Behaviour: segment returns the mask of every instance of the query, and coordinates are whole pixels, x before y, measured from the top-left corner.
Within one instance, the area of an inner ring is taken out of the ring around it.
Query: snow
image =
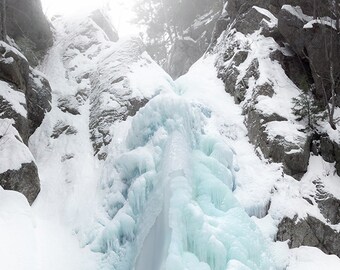
[[[294,7],[290,5],[283,5],[282,8],[298,18],[305,23],[303,27],[303,28],[308,29],[313,28],[315,24],[319,24],[328,26],[334,29],[335,30],[337,30],[336,25],[336,20],[333,19],[329,17],[323,17],[315,19],[311,16],[304,14],[301,8],[302,7],[296,6]]]
[[[258,7],[259,6],[254,6],[252,7],[256,9],[256,10],[270,19],[269,26],[271,27],[273,27],[277,26],[278,20],[271,12],[266,9]]]
[[[303,130],[304,126],[303,125],[292,122],[286,121],[271,121],[265,125],[267,134],[269,135],[269,138],[273,139],[276,137],[282,137],[288,142],[295,143],[301,141],[302,143],[305,139],[307,135],[303,132],[298,130]]]
[[[317,248],[308,247],[304,247],[304,246],[299,248],[290,250],[290,256],[291,258],[290,263],[286,269],[289,270],[303,270],[307,269],[314,270],[324,269],[326,266],[328,270],[334,270],[339,269],[340,261],[339,257],[332,255],[327,255]]]
[[[6,53],[11,52],[17,55],[21,58],[25,60],[26,62],[27,60],[27,58],[18,50],[14,47],[9,45],[5,42],[4,41],[0,41],[0,47],[4,47],[6,51],[5,54],[6,56]]]
[[[24,93],[19,91],[14,90],[9,84],[3,81],[0,81],[0,90],[1,88],[0,96],[1,96],[10,104],[14,111],[24,117],[27,117],[26,105],[26,101]]]
[[[37,248],[35,236],[35,221],[29,205],[25,197],[20,193],[12,191],[4,191],[0,186],[0,196],[1,200],[0,207],[0,233],[1,245],[0,243],[1,261],[0,263],[1,269],[16,270],[38,270],[37,265],[38,258],[37,257]]]
[[[307,22],[311,21],[314,18],[311,16],[307,16],[309,15],[304,14],[300,6],[296,6],[294,7],[290,5],[284,5],[283,4],[282,9],[287,11],[301,20]]]
[[[338,270],[340,263],[337,257],[325,255],[315,248],[302,247],[289,251],[287,243],[274,242],[278,223],[284,216],[301,218],[311,215],[325,222],[316,204],[311,205],[303,198],[312,198],[316,191],[313,180],[321,178],[326,190],[338,197],[340,193],[332,165],[321,161],[320,157],[311,156],[308,171],[300,182],[283,174],[281,164],[270,163],[257,155],[249,140],[241,105],[236,105],[232,97],[225,92],[223,82],[218,79],[214,65],[219,55],[207,55],[192,66],[188,73],[174,82],[143,50],[138,39],[123,40],[117,43],[108,42],[101,30],[90,21],[76,18],[65,24],[59,18],[54,22],[57,32],[56,41],[41,68],[53,87],[52,109],[46,116],[42,124],[30,139],[29,146],[38,167],[41,180],[41,192],[31,209],[24,197],[17,193],[0,190],[1,202],[0,207],[1,237],[7,245],[0,245],[8,260],[1,261],[0,268],[12,270],[72,270],[114,269],[121,270],[186,270],[293,269],[305,269],[314,265],[319,269],[328,264]],[[258,96],[256,106],[266,114],[277,113],[288,120],[266,124],[270,136],[284,136],[288,142],[294,142],[304,136],[290,111],[290,100],[299,94],[297,87],[287,78],[279,64],[269,59],[268,52],[280,48],[272,39],[255,34],[247,37],[236,35],[250,51],[248,58],[240,67],[240,81],[253,58],[259,61],[260,76],[249,89],[268,83],[273,84],[273,98]],[[104,118],[103,125],[98,127],[98,133],[106,132],[102,149],[107,155],[105,159],[97,159],[93,145],[91,119],[102,118],[112,109],[126,113],[126,102],[133,98],[147,98],[149,102],[134,115],[118,119]],[[75,97],[79,115],[62,112],[58,107],[58,99]],[[71,136],[64,133],[57,138],[50,137],[61,124],[71,126],[76,132]],[[14,136],[18,134],[9,120],[1,120],[10,126],[8,135],[22,145]],[[274,20],[267,11],[261,8],[260,12]],[[23,254],[23,260],[19,260],[12,254]],[[85,94],[80,99],[79,91]]]
[[[31,153],[25,144],[21,140],[21,138],[17,130],[13,127],[14,121],[9,119],[0,119],[0,173],[3,173],[9,170],[19,170],[23,164],[32,163],[34,159]]]
[[[323,18],[319,18],[312,20],[305,24],[303,28],[307,29],[312,28],[313,28],[315,24],[318,24],[331,27],[332,28],[335,30],[337,30],[336,24],[336,20],[334,20],[328,17],[321,17]]]
[[[329,163],[325,161],[319,156],[311,156],[307,173],[304,176],[302,181],[312,182],[317,180],[321,180],[324,187],[324,191],[332,195],[337,198],[340,198],[340,193],[339,178],[336,173],[335,168],[333,163]]]

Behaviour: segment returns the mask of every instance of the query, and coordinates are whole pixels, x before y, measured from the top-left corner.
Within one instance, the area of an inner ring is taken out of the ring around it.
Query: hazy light
[[[54,15],[58,15],[71,16],[77,14],[87,13],[94,10],[99,9],[107,11],[110,17],[113,24],[118,31],[121,37],[133,35],[138,35],[139,30],[137,26],[132,24],[130,20],[134,17],[134,13],[132,11],[132,7],[135,0],[42,0],[43,9],[44,13],[50,18]]]

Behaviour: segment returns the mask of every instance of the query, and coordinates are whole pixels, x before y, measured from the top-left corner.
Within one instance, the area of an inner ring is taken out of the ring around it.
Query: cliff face
[[[151,269],[144,266],[156,256],[147,255],[153,243],[144,245],[145,239],[158,239],[160,226],[164,243],[172,237],[170,245],[174,261],[184,260],[176,269],[212,269],[241,268],[244,264],[233,264],[233,259],[246,262],[250,269],[273,269],[275,263],[284,269],[295,258],[303,246],[314,247],[313,251],[340,256],[340,193],[339,189],[340,161],[340,123],[335,123],[336,131],[321,117],[312,128],[306,119],[297,119],[292,110],[294,102],[303,92],[310,91],[310,100],[325,110],[325,96],[334,106],[334,118],[340,117],[338,75],[340,71],[339,30],[332,10],[321,4],[317,11],[310,1],[284,0],[230,0],[201,14],[172,48],[167,68],[174,78],[184,75],[175,82],[149,57],[141,40],[133,39],[117,42],[118,34],[102,13],[97,11],[85,18],[66,19],[59,17],[53,21],[56,43],[51,47],[52,36],[49,24],[42,14],[40,1],[13,0],[9,4],[8,26],[11,45],[0,41],[0,193],[3,199],[13,193],[1,189],[19,191],[33,204],[40,190],[40,183],[44,187],[33,207],[40,217],[46,215],[47,225],[65,221],[76,233],[82,245],[91,248],[79,256],[81,263],[73,268],[71,264],[65,269],[94,269],[100,264],[91,257],[95,253],[106,268],[132,269],[136,260],[137,269]],[[8,203],[19,201],[20,209],[29,209],[23,197],[14,196]],[[276,253],[288,253],[283,262],[273,262],[270,257]],[[33,67],[46,55],[40,67],[49,79]],[[157,241],[161,261],[164,246]],[[30,223],[32,236],[36,233]],[[62,251],[64,243],[58,240]]]
[[[53,44],[53,38],[50,24],[43,13],[40,0],[12,0],[7,2],[7,23],[8,35],[15,40],[21,51],[27,58],[31,65],[36,66],[43,58],[47,50]]]
[[[22,192],[27,198],[30,203],[33,203],[40,190],[40,183],[37,168],[33,157],[28,148],[28,141],[30,137],[36,129],[42,123],[45,113],[51,109],[51,89],[48,81],[42,74],[30,66],[26,57],[15,48],[1,41],[0,46],[0,81],[1,85],[0,98],[0,107],[1,111],[0,122],[1,129],[0,142],[2,150],[1,155],[2,165],[0,171],[0,184],[3,188]]]
[[[329,254],[340,255],[338,243],[339,232],[332,230],[333,226],[339,224],[337,207],[331,207],[339,204],[339,195],[327,186],[327,177],[319,177],[317,172],[311,173],[312,168],[317,162],[327,164],[331,174],[340,174],[339,166],[339,123],[332,127],[326,120],[320,120],[311,130],[305,121],[298,121],[292,112],[293,102],[305,91],[313,92],[312,98],[324,111],[326,102],[333,104],[336,118],[339,114],[339,103],[338,98],[340,91],[338,74],[340,73],[340,35],[334,10],[330,3],[315,1],[320,7],[316,10],[311,1],[235,1],[231,0],[226,2],[224,9],[216,25],[210,50],[219,55],[216,62],[219,77],[225,83],[225,91],[233,95],[235,103],[240,104],[243,112],[250,142],[254,144],[255,150],[261,158],[270,162],[282,164],[284,175],[292,176],[299,181],[296,186],[306,185],[315,191],[308,195],[300,195],[301,199],[309,202],[306,213],[300,215],[298,209],[293,207],[279,218],[281,222],[278,227],[277,239],[281,241],[289,240],[289,247],[294,248],[304,245],[317,247]],[[277,198],[273,195],[272,205],[269,209],[269,215],[279,211],[276,204]],[[284,188],[277,193],[286,192]],[[339,176],[331,176],[337,180]]]

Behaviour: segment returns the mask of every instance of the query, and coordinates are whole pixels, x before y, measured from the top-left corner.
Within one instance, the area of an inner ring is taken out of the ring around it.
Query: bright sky
[[[48,17],[52,17],[54,15],[69,15],[82,13],[86,13],[93,10],[100,9],[107,10],[111,19],[113,24],[119,32],[120,37],[138,34],[139,30],[136,25],[132,25],[130,22],[133,17],[132,7],[135,0],[41,0],[43,7],[44,12]]]

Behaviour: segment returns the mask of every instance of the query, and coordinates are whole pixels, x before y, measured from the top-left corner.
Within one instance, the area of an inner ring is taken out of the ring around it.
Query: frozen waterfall
[[[205,134],[203,128],[207,116],[202,107],[192,104],[181,97],[174,94],[156,96],[134,117],[128,134],[126,143],[129,150],[118,159],[117,164],[118,171],[128,186],[128,204],[123,207],[116,216],[114,230],[103,235],[102,242],[106,249],[117,249],[114,243],[108,244],[109,239],[133,239],[135,245],[123,267],[117,269],[127,268],[138,270],[191,270],[272,269],[267,253],[265,242],[255,224],[241,207],[233,195],[235,183],[233,152],[223,141]]]

